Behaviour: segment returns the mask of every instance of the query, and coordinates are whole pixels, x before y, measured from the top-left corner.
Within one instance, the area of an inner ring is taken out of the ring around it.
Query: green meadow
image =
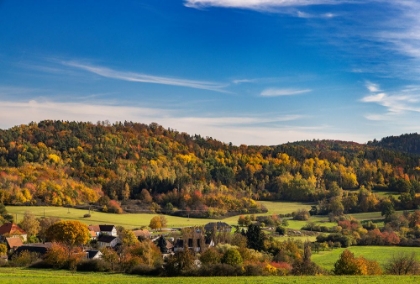
[[[377,261],[381,265],[382,269],[386,263],[391,259],[393,255],[400,253],[407,253],[411,254],[413,251],[420,262],[420,247],[399,247],[377,246],[354,246],[347,248],[357,257],[362,256],[367,259]],[[312,253],[312,260],[320,266],[328,270],[332,270],[334,267],[334,263],[338,260],[341,253],[343,252],[344,248],[335,249],[328,251],[322,251],[318,253]]]
[[[292,283],[319,284],[331,283],[350,284],[358,283],[363,284],[403,283],[420,283],[420,276],[391,276],[387,275],[375,276],[292,276],[281,277],[279,276],[263,277],[174,277],[170,278],[160,277],[147,277],[126,275],[122,274],[100,273],[90,273],[72,272],[61,270],[42,270],[11,268],[0,268],[0,283],[22,284],[41,283],[45,284],[54,283],[72,284],[77,283],[91,284],[96,283],[113,283],[120,284],[133,283],[158,284],[162,283],[173,284],[190,283],[213,284],[247,284],[254,283],[258,284],[283,283],[287,284]]]
[[[89,212],[86,210],[70,208],[47,206],[6,206],[9,213],[13,214],[18,223],[21,221],[25,212],[29,211],[38,217],[47,216],[54,216],[66,220],[64,219],[78,220],[86,224],[95,224],[99,223],[106,224],[113,224],[122,226],[128,228],[138,228],[144,226],[148,226],[151,218],[158,214],[138,213],[120,214],[102,213],[104,212],[91,211],[91,218],[84,218],[83,216]],[[223,221],[231,225],[237,225],[238,216],[234,216],[222,219],[214,219],[192,218],[170,216],[166,216],[168,223],[168,227],[179,227],[204,225],[211,222]],[[258,214],[255,215],[263,215],[284,214],[291,213],[299,209],[310,209],[310,205],[298,202],[276,202],[262,201],[261,203],[268,209],[268,213]],[[300,229],[306,222],[299,221],[296,229]]]

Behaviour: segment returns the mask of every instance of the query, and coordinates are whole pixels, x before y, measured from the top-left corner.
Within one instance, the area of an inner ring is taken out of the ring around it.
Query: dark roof
[[[37,253],[41,255],[44,255],[48,250],[51,246],[51,243],[41,243],[39,244],[27,244],[23,245],[16,249],[12,256],[15,255],[19,254],[24,251],[32,252]]]
[[[89,259],[91,259],[95,257],[99,252],[99,250],[87,250],[86,253],[87,251],[87,255]]]
[[[105,235],[100,235],[97,240],[99,242],[107,243],[111,243],[113,240],[117,238],[118,237]]]
[[[0,235],[8,234],[12,235],[16,234],[21,235],[26,234],[26,232],[18,226],[16,224],[12,223],[6,223],[1,226],[0,227]]]
[[[99,225],[100,231],[103,232],[110,232],[116,227],[113,225]]]
[[[178,241],[177,239],[174,245],[174,247],[179,247],[177,248],[182,247],[183,247],[184,241],[182,239],[178,239]]]

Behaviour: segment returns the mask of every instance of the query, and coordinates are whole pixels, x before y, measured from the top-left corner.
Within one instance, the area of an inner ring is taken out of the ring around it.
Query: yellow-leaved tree
[[[70,249],[76,246],[79,246],[87,243],[90,238],[90,234],[87,226],[79,221],[60,221],[51,225],[46,231],[47,239],[64,244]]]

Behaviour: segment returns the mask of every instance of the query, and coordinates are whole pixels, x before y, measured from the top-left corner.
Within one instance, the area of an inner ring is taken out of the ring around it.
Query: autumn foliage
[[[47,229],[46,234],[48,240],[58,242],[66,245],[69,247],[79,246],[87,243],[90,239],[90,234],[88,229],[86,225],[78,221],[60,221],[53,224]]]

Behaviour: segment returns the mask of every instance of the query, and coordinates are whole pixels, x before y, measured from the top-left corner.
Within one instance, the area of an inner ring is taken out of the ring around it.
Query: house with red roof
[[[1,226],[0,227],[0,239],[4,241],[8,237],[21,237],[23,242],[26,242],[27,240],[27,233],[17,225],[13,223],[6,223]]]

